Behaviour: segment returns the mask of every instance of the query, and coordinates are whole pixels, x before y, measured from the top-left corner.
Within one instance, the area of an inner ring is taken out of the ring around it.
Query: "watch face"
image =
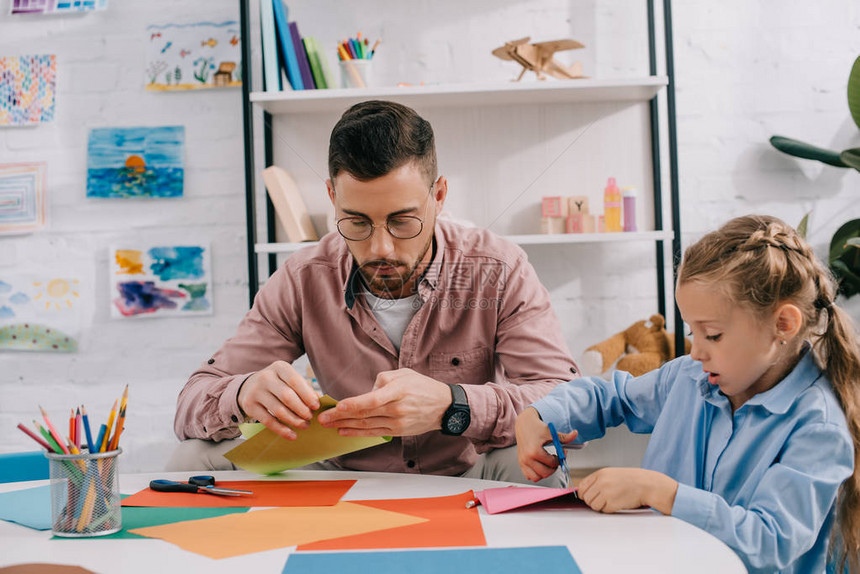
[[[462,434],[468,426],[470,422],[470,416],[468,412],[458,410],[452,413],[446,422],[447,431],[453,434]]]

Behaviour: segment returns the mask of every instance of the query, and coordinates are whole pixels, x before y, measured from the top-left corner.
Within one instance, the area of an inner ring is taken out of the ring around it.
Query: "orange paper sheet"
[[[215,485],[219,487],[253,491],[253,495],[223,496],[201,493],[174,493],[156,492],[147,488],[122,500],[122,506],[149,507],[268,507],[331,506],[337,504],[346,492],[355,484],[356,480],[336,480],[334,481],[218,481]]]
[[[323,507],[301,507],[268,509],[199,520],[135,529],[130,532],[143,536],[162,539],[186,550],[215,559],[220,559],[307,543],[320,540],[400,527],[423,522],[428,519],[388,511],[348,502],[341,502],[333,506]]]
[[[303,544],[296,549],[302,551],[407,548],[480,546],[487,546],[477,508],[466,509],[466,502],[474,498],[472,491],[462,494],[444,497],[410,499],[353,501],[353,503],[379,509],[407,514],[427,519],[428,521],[382,532],[366,533]]]

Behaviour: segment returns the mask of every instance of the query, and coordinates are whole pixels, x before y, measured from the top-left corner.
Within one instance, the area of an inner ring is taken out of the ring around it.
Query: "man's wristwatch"
[[[441,425],[441,430],[443,434],[455,436],[461,435],[469,427],[471,420],[470,409],[465,391],[461,385],[450,385],[452,396],[452,402],[450,406],[443,415]]]

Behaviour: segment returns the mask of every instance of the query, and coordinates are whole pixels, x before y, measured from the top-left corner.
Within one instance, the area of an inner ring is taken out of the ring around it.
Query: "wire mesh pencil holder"
[[[49,460],[52,519],[52,531],[54,535],[64,537],[88,537],[108,535],[117,532],[121,529],[121,498],[119,488],[118,456],[123,452],[121,448],[112,451],[90,454],[85,451],[80,455],[45,453]]]

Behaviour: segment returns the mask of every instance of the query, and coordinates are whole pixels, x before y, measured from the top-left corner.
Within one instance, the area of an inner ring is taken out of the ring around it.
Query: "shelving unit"
[[[607,80],[587,79],[564,82],[518,83],[508,81],[478,84],[462,84],[404,87],[362,88],[281,92],[252,92],[249,100],[271,114],[296,113],[310,113],[342,110],[356,103],[370,99],[382,99],[395,101],[413,107],[447,107],[503,105],[529,103],[534,104],[621,101],[647,101],[655,97],[660,90],[668,84],[668,78],[664,76],[648,76],[643,78]]]
[[[633,242],[667,240],[672,240],[674,236],[673,231],[650,231],[646,232],[610,233],[545,234],[519,235],[504,236],[509,240],[519,245],[557,245],[575,243]],[[289,254],[305,247],[317,244],[317,242],[287,243],[256,243],[255,252],[259,254]]]
[[[619,242],[651,242],[655,244],[658,303],[658,311],[666,316],[665,241],[672,241],[672,262],[680,261],[680,227],[678,202],[677,149],[675,130],[672,39],[671,30],[671,1],[663,0],[662,5],[666,76],[657,74],[657,49],[654,0],[647,0],[649,51],[649,76],[623,79],[590,79],[538,82],[503,82],[395,87],[273,92],[251,92],[251,65],[243,66],[243,100],[244,104],[249,287],[251,304],[259,286],[259,256],[267,257],[269,276],[276,268],[278,254],[289,254],[312,243],[275,243],[274,211],[267,197],[267,237],[265,242],[257,242],[256,175],[263,167],[255,167],[253,123],[253,112],[255,108],[263,111],[263,144],[266,166],[273,163],[273,117],[301,117],[306,114],[338,114],[351,105],[369,99],[384,99],[396,101],[420,110],[427,108],[485,108],[491,106],[588,105],[599,106],[609,102],[647,106],[650,130],[651,174],[653,205],[653,230],[633,233],[605,233],[553,235],[506,235],[509,239],[521,245],[556,245]],[[671,229],[664,229],[663,205],[664,185],[662,178],[661,144],[668,146],[669,193],[672,217]],[[251,63],[249,42],[257,37],[249,33],[249,0],[240,0],[242,24],[243,59]],[[662,92],[666,94],[668,134],[666,140],[660,138],[660,109],[657,96]],[[682,329],[676,329],[676,348],[683,349]],[[680,315],[675,308],[675,325],[681,325]]]

